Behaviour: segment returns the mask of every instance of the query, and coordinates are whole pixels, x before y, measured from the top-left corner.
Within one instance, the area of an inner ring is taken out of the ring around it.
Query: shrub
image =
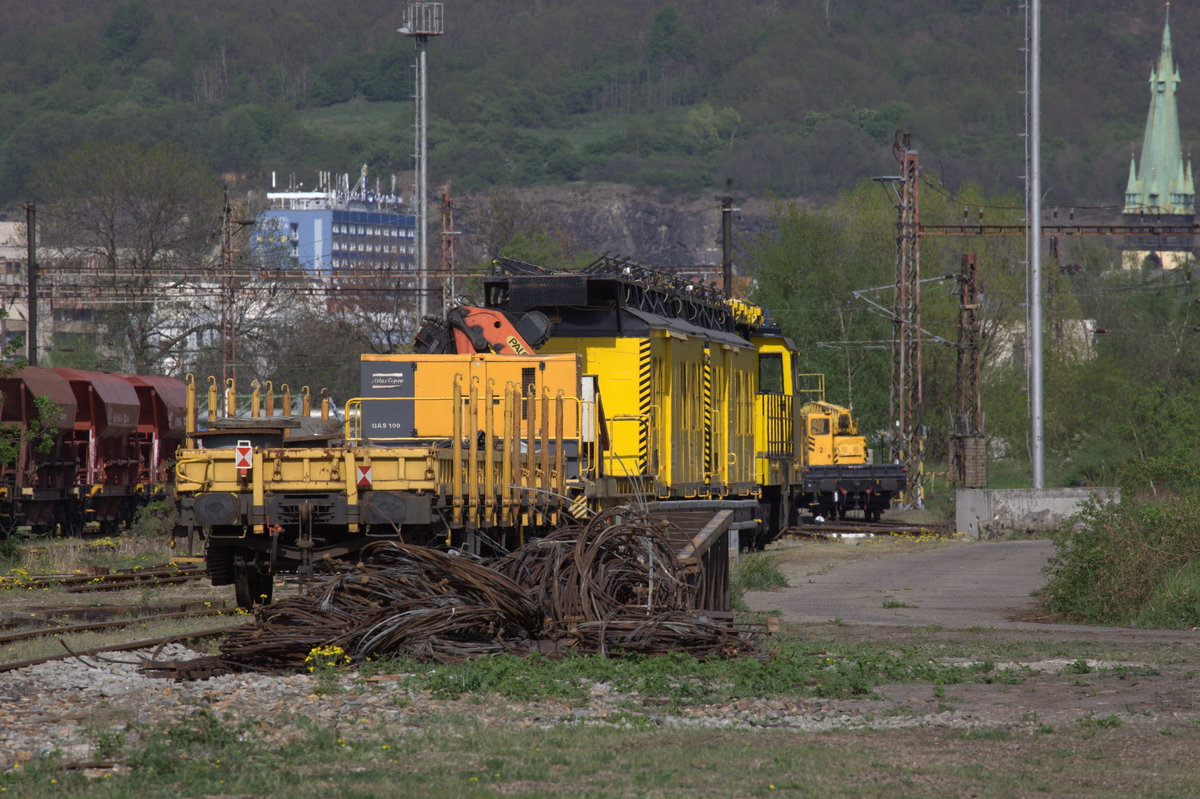
[[[143,536],[155,538],[169,538],[178,520],[178,514],[166,500],[156,500],[138,508],[131,523],[129,533],[134,536]]]
[[[1073,620],[1109,624],[1135,624],[1140,626],[1189,627],[1200,624],[1200,476],[1190,452],[1167,457],[1147,459],[1134,464],[1123,473],[1120,503],[1089,502],[1055,533],[1056,553],[1047,568],[1050,578],[1042,597],[1048,609]]]

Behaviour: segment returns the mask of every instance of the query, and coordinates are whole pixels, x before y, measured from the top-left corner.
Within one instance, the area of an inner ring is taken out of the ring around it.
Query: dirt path
[[[1146,751],[1150,763],[1167,761],[1196,746],[1200,709],[1196,685],[1200,660],[1200,630],[1154,630],[1050,624],[1024,620],[1037,605],[1033,593],[1046,584],[1044,569],[1053,553],[1053,543],[1043,540],[927,544],[901,540],[873,539],[857,542],[787,541],[771,550],[790,584],[785,588],[747,593],[746,600],[754,611],[777,611],[792,632],[831,652],[883,646],[906,657],[964,664],[990,660],[1014,676],[945,686],[922,683],[897,683],[878,686],[865,696],[828,702],[824,709],[851,724],[902,725],[877,737],[883,747],[904,747],[917,737],[927,734],[935,752],[961,736],[982,735],[995,742],[989,761],[1005,750],[1013,757],[999,772],[1014,773],[1029,763],[1043,785],[1005,788],[993,793],[948,791],[943,795],[1099,795],[1094,791],[1076,792],[1081,778],[1058,773],[1064,762],[1088,776],[1090,759],[1136,770],[1129,754]],[[1140,794],[1138,779],[1124,789],[1129,795],[1198,795],[1193,787]],[[1051,754],[1077,751],[1092,745],[1098,748],[1085,761]],[[979,765],[975,758],[948,755],[949,760],[965,770]]]
[[[1065,636],[1117,636],[1147,639],[1167,635],[1174,639],[1200,636],[1196,631],[1154,631],[1039,623],[1020,619],[1035,607],[1034,593],[1046,583],[1044,571],[1054,547],[1049,540],[963,542],[915,551],[895,551],[883,543],[865,542],[856,553],[852,542],[818,543],[807,541],[786,543],[773,551],[790,585],[783,589],[749,592],[745,597],[752,610],[779,610],[783,621],[791,623],[819,623],[837,620],[853,625],[936,626],[948,629],[985,629],[1056,633]]]

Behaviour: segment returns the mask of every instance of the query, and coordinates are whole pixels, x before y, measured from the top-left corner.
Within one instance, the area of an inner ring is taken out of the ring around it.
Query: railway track
[[[35,575],[16,577],[0,577],[0,589],[11,588],[34,589],[38,588],[63,587],[67,593],[82,593],[92,591],[118,590],[136,586],[178,584],[200,579],[205,576],[204,569],[199,567],[184,567],[162,566],[150,568],[97,574]]]
[[[0,673],[6,672],[53,661],[84,657],[119,651],[131,651],[153,647],[175,642],[185,643],[221,635],[229,631],[227,626],[179,634],[127,641],[75,651],[70,649],[59,654],[8,662],[0,662]]]
[[[787,536],[803,538],[819,538],[834,539],[902,535],[908,536],[915,535],[922,536],[949,537],[947,531],[935,525],[921,524],[908,524],[890,521],[870,522],[863,520],[840,520],[816,523],[812,522],[788,528],[785,532]]]
[[[63,640],[62,636],[116,629],[138,625],[150,625],[164,622],[213,616],[239,616],[238,609],[202,603],[186,603],[178,610],[115,618],[130,611],[130,605],[99,606],[85,609],[94,618],[82,623],[55,625],[12,630],[0,634],[0,646],[41,638],[57,638],[64,651],[49,655],[4,662],[0,662],[0,673],[48,662],[117,651],[130,651],[175,642],[187,642],[220,635],[228,630],[229,626],[216,627],[203,630],[122,641],[78,650],[71,647]],[[14,625],[20,620],[12,619],[7,622]],[[45,614],[39,620],[44,622]]]
[[[169,623],[183,620],[236,614],[236,608],[228,607],[224,601],[199,600],[179,601],[152,609],[143,604],[129,602],[83,606],[68,604],[36,606],[25,605],[0,614],[0,645],[12,652],[14,644],[34,641],[33,647],[24,646],[25,654],[45,652],[48,645],[36,643],[37,639],[56,639],[63,651],[0,663],[0,673],[48,662],[109,652],[142,649],[176,641],[190,641],[218,635],[226,631],[229,626],[120,641],[78,649],[70,641],[79,641],[79,635],[138,627],[149,628],[150,632],[170,630]],[[182,584],[202,579],[205,573],[200,567],[161,565],[96,574],[25,574],[0,579],[0,592],[20,590],[51,591],[63,600],[68,596],[94,592]],[[96,643],[93,636],[87,643]]]
[[[83,623],[36,628],[0,634],[0,645],[34,638],[125,627],[138,624],[197,617],[234,614],[236,610],[223,608],[198,608],[192,610],[172,612],[118,619],[113,619]]]

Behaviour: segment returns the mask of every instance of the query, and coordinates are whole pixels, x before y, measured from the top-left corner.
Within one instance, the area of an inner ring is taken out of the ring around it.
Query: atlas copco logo
[[[376,373],[371,376],[371,384],[373,389],[386,389],[403,387],[406,377],[405,373],[401,372],[394,372],[390,373]]]

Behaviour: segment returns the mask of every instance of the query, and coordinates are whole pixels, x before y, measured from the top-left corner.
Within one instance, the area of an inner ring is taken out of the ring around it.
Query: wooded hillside
[[[1016,0],[778,0],[638,2],[447,0],[446,34],[430,43],[430,168],[434,184],[452,180],[457,191],[578,180],[616,181],[678,194],[731,186],[738,194],[827,197],[867,176],[894,172],[891,141],[896,129],[911,129],[924,163],[952,188],[971,179],[989,192],[1018,187],[1023,153],[1023,6]],[[86,140],[173,141],[218,171],[261,185],[272,170],[305,176],[320,168],[352,172],[365,161],[377,175],[411,169],[413,43],[395,31],[403,21],[403,3],[197,0],[184,6],[162,0],[22,3],[6,0],[0,43],[0,204],[26,199],[35,163]],[[1159,48],[1164,12],[1159,1],[1063,0],[1043,7],[1044,183],[1048,202],[1067,205],[1114,204],[1122,195],[1131,147],[1141,136],[1148,100],[1146,80]],[[1182,74],[1179,101],[1185,143],[1197,138],[1200,122],[1200,10],[1183,6],[1171,9],[1175,55]]]

